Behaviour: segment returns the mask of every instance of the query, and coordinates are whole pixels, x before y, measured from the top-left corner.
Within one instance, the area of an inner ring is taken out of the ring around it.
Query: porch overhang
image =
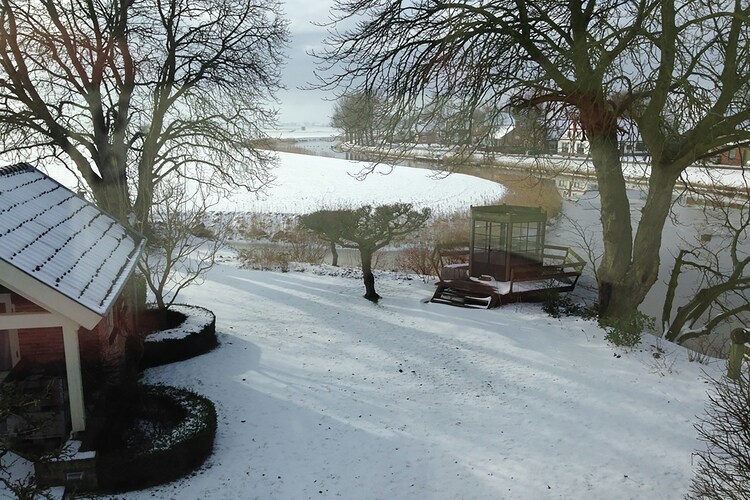
[[[101,321],[102,316],[73,300],[6,262],[0,259],[0,285],[28,299],[45,309],[60,316],[65,317],[85,328],[91,330]],[[5,326],[0,318],[0,328],[5,329],[11,329]]]

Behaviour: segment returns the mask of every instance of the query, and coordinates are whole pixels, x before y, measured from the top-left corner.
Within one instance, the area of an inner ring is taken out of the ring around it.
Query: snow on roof
[[[116,298],[135,266],[144,242],[143,237],[122,225],[112,217],[30,165],[23,163],[0,168],[0,259],[101,316],[105,315]]]
[[[514,130],[515,126],[511,123],[512,124],[505,124],[499,125],[493,132],[491,137],[495,140],[499,140]]]

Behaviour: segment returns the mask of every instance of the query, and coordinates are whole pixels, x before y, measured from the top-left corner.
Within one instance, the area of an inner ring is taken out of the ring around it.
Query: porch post
[[[79,347],[78,332],[79,325],[64,318],[63,323],[63,336],[65,360],[72,429],[72,433],[76,433],[85,430],[85,412]]]

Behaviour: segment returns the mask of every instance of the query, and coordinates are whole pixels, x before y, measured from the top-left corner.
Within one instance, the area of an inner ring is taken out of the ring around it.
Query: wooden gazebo
[[[471,241],[461,249],[454,246],[441,252],[441,265],[440,279],[432,301],[458,305],[492,307],[505,303],[522,300],[534,300],[540,298],[544,292],[555,291],[561,292],[573,290],[586,262],[570,248],[545,244],[546,214],[541,208],[507,205],[471,207]],[[456,264],[455,259],[463,252],[466,257],[464,264]],[[446,263],[446,257],[454,262]]]

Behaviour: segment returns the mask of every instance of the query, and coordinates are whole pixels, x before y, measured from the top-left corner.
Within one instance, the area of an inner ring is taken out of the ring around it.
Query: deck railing
[[[543,261],[541,265],[531,265],[515,267],[511,270],[510,291],[514,292],[514,283],[536,281],[547,281],[550,283],[542,289],[561,291],[572,291],[575,287],[585,265],[585,261],[571,248],[557,245],[545,245],[543,253]]]

